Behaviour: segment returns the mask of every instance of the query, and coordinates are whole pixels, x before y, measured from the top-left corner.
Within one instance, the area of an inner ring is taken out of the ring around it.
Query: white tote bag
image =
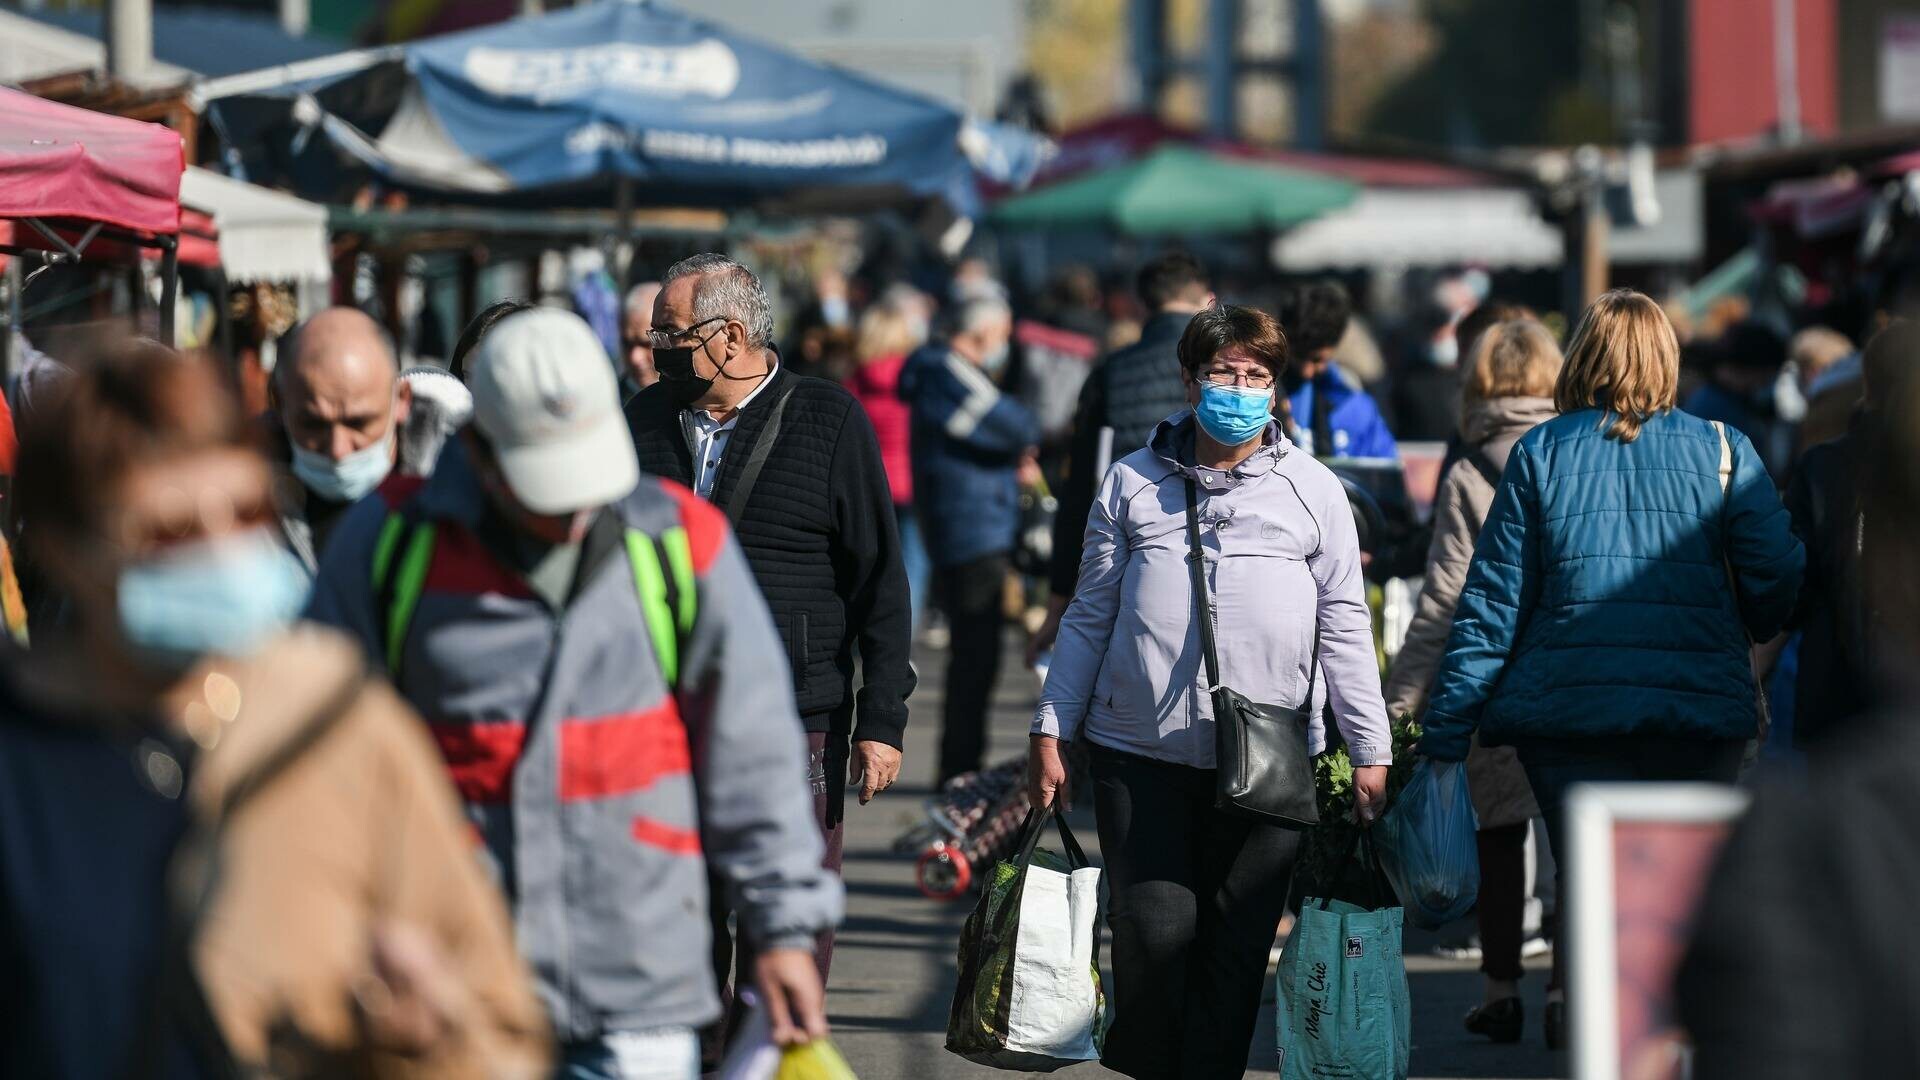
[[[978,1063],[1008,1070],[1044,1072],[1099,1058],[1107,1023],[1107,1011],[1098,968],[1099,869],[1091,866],[1063,820],[1055,818],[1065,850],[1064,856],[1035,848],[1052,811],[1030,811],[1015,859],[1001,863],[962,932],[959,962],[960,976],[948,1029],[947,1049]]]

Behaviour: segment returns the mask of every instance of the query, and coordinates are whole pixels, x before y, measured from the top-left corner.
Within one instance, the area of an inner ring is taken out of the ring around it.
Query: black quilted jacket
[[[799,712],[808,730],[832,732],[900,747],[915,677],[909,665],[911,630],[910,602],[890,489],[871,422],[852,396],[835,382],[795,375],[782,366],[770,384],[739,417],[710,499],[725,509],[780,395],[791,392],[777,438],[734,528],[788,650]],[[625,409],[643,471],[691,486],[691,440],[685,412],[657,384],[636,394]],[[852,687],[856,648],[864,669],[856,708]]]
[[[1192,315],[1160,312],[1145,322],[1139,342],[1111,354],[1092,372],[1083,387],[1071,437],[1068,471],[1061,488],[1055,521],[1050,589],[1055,595],[1072,596],[1077,582],[1085,529],[1094,493],[1102,477],[1096,473],[1101,428],[1113,428],[1109,464],[1143,447],[1159,422],[1187,407],[1185,387],[1181,379],[1176,349]]]

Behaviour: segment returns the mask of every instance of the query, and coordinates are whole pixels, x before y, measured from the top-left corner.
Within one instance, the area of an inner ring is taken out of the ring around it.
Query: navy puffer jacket
[[[1003,394],[986,372],[941,344],[921,348],[908,359],[900,374],[899,395],[911,410],[911,448],[916,506],[930,559],[938,569],[1012,551],[1016,545],[1021,519],[1017,473],[1022,454],[1039,443],[1041,433],[1031,412],[1011,395]]]
[[[1633,443],[1607,438],[1600,411],[1588,408],[1539,425],[1516,444],[1480,537],[1433,694],[1421,751],[1441,760],[1464,760],[1475,728],[1493,745],[1547,739],[1664,736],[1710,740],[1753,738],[1758,722],[1744,626],[1757,642],[1781,631],[1793,607],[1804,569],[1804,551],[1755,450],[1738,430],[1727,429],[1733,468],[1728,490],[1720,484],[1721,439],[1711,424],[1678,410],[1652,417]],[[1738,605],[1728,586],[1726,563],[1737,579]]]

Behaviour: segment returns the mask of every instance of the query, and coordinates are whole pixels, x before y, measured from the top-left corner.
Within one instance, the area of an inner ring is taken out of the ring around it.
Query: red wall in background
[[[1778,122],[1773,43],[1774,0],[1690,0],[1688,29],[1689,141],[1695,144],[1760,135],[1773,129]],[[1836,0],[1796,0],[1796,43],[1801,125],[1809,135],[1831,135],[1837,128]]]

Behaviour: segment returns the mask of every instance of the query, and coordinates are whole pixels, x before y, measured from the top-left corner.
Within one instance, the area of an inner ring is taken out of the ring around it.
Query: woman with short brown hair
[[[1191,410],[1162,421],[1146,446],[1118,460],[1102,481],[1089,518],[1077,590],[1065,613],[1030,737],[1030,792],[1037,806],[1060,799],[1066,778],[1063,744],[1084,737],[1091,745],[1093,796],[1110,896],[1115,1012],[1102,1055],[1107,1067],[1133,1077],[1238,1078],[1246,1071],[1270,948],[1285,905],[1301,833],[1217,808],[1215,728],[1200,630],[1202,609],[1213,617],[1220,683],[1272,707],[1312,706],[1306,739],[1310,753],[1324,748],[1326,702],[1352,754],[1357,812],[1367,820],[1380,804],[1391,753],[1352,512],[1334,473],[1286,440],[1273,418],[1274,386],[1289,362],[1287,338],[1272,317],[1252,308],[1223,306],[1195,314],[1177,349]],[[1189,499],[1195,510],[1208,597],[1196,598],[1190,567]]]
[[[1561,416],[1537,425],[1514,445],[1478,539],[1426,716],[1420,751],[1440,761],[1464,761],[1474,743],[1515,746],[1564,868],[1564,796],[1572,785],[1590,781],[1733,780],[1759,725],[1749,640],[1770,640],[1787,621],[1801,580],[1805,556],[1757,453],[1741,433],[1676,410],[1678,344],[1664,311],[1640,293],[1618,289],[1595,300],[1574,333],[1554,394]],[[1564,936],[1560,935],[1546,1018],[1549,1045],[1564,1040]]]

